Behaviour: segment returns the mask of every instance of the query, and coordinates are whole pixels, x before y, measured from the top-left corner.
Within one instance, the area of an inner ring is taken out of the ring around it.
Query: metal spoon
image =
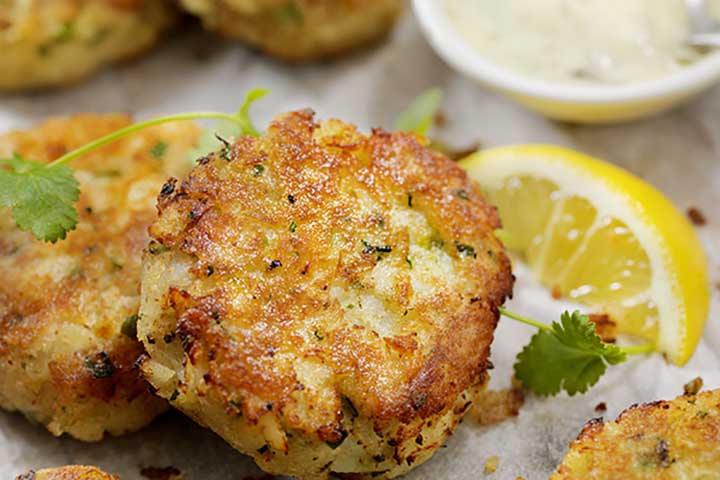
[[[709,14],[708,5],[708,0],[685,0],[685,3],[689,21],[690,33],[687,39],[687,44],[695,46],[716,47],[720,47],[720,23]],[[720,11],[720,5],[718,5],[718,11]]]

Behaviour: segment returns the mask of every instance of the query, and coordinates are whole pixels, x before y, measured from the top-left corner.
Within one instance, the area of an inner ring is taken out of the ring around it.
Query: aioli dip
[[[628,83],[662,77],[702,57],[701,50],[683,44],[688,32],[688,19],[683,0],[442,0],[446,11],[455,28],[472,48],[494,63],[520,74],[563,83]]]

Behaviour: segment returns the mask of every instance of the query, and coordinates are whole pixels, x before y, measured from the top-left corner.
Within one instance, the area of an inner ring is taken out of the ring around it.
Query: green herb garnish
[[[654,350],[651,344],[628,347],[622,347],[605,342],[596,334],[594,325],[587,316],[577,311],[572,313],[564,312],[559,322],[548,325],[516,314],[500,308],[500,314],[540,329],[517,356],[514,366],[515,375],[522,383],[524,387],[541,396],[556,395],[563,389],[570,395],[585,392],[598,381],[609,365],[616,365],[625,361],[628,355],[649,353]]]
[[[0,206],[11,207],[14,219],[19,229],[30,232],[39,240],[51,242],[66,238],[67,233],[76,227],[78,220],[78,214],[74,205],[80,196],[79,185],[72,169],[67,164],[71,161],[116,140],[149,127],[170,122],[195,119],[218,119],[234,125],[239,135],[260,135],[249,119],[249,108],[252,103],[266,94],[267,90],[256,89],[249,92],[244,103],[237,113],[231,114],[216,112],[197,112],[176,114],[139,122],[109,134],[63,155],[50,163],[43,163],[23,158],[16,154],[9,158],[0,158]],[[217,140],[203,144],[202,137],[193,153],[199,157],[216,150],[218,146]]]
[[[65,239],[67,231],[74,229],[78,219],[78,213],[73,205],[79,198],[80,192],[78,183],[71,168],[59,163],[45,164],[22,158],[17,154],[10,158],[0,158],[0,205],[12,208],[13,216],[19,229],[29,231],[39,240],[54,242],[58,239]]]

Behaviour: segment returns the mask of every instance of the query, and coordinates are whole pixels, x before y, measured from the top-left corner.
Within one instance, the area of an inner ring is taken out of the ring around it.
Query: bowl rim
[[[466,75],[505,90],[536,98],[572,103],[619,103],[648,100],[678,93],[696,91],[720,78],[720,50],[708,54],[702,59],[687,67],[659,78],[619,85],[580,85],[532,79],[487,60],[467,43],[452,25],[445,11],[440,4],[442,0],[413,0],[413,8],[425,37],[440,56],[453,67]]]

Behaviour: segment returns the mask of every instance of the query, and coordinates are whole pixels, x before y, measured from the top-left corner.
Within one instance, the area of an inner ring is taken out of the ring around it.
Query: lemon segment
[[[701,336],[709,306],[709,284],[706,259],[701,245],[691,225],[666,197],[644,181],[613,165],[565,148],[543,145],[522,145],[496,148],[479,152],[461,161],[461,165],[481,185],[489,200],[498,207],[504,230],[508,232],[507,248],[521,255],[541,283],[557,294],[592,307],[592,311],[608,313],[617,321],[620,331],[649,339],[675,363],[682,365],[690,358]]]

